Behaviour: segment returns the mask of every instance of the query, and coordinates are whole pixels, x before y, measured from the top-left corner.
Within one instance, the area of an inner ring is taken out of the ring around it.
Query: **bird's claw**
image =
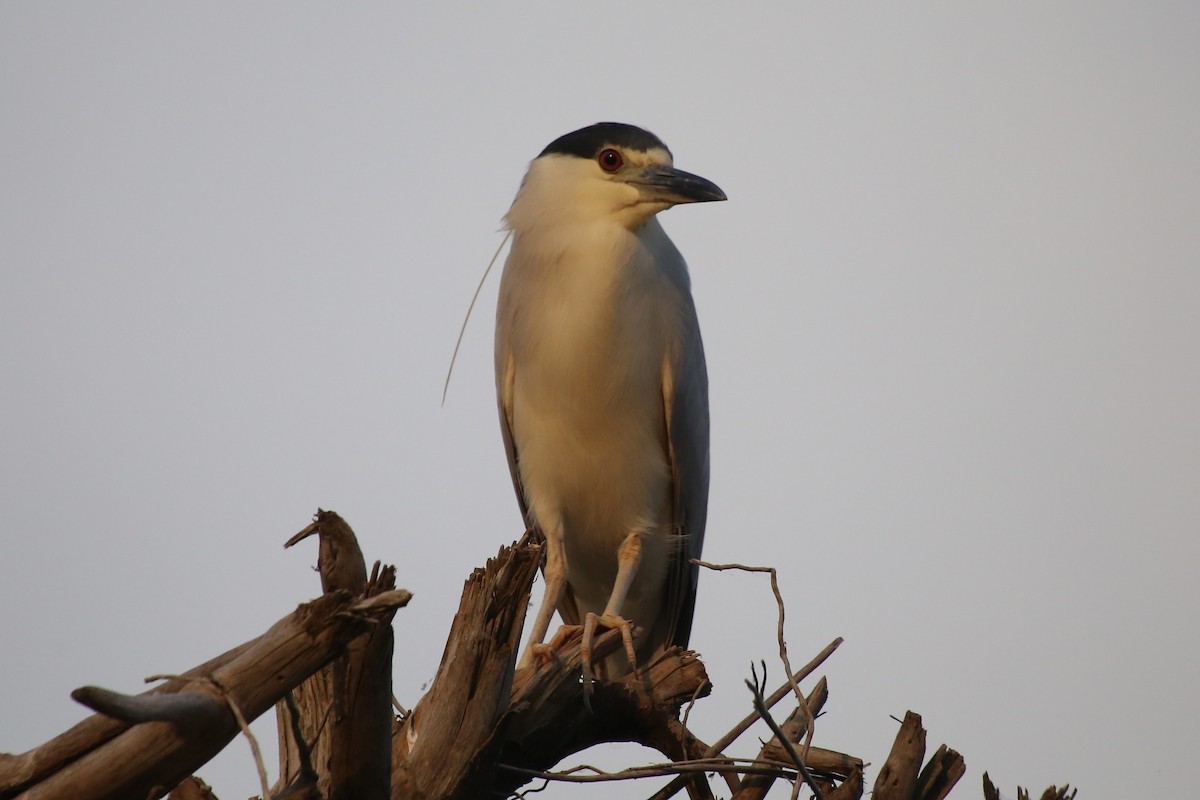
[[[590,697],[595,677],[592,666],[592,644],[598,627],[620,630],[625,652],[633,674],[639,675],[636,652],[634,645],[632,624],[625,618],[615,615],[600,615],[590,612],[585,617],[582,640],[580,647],[585,706],[590,710]]]
[[[549,643],[533,643],[529,644],[517,668],[520,668],[535,666],[540,669],[551,664],[562,665],[562,660],[558,652],[567,641],[583,627],[576,625],[562,625]]]
[[[539,643],[528,645],[525,657],[522,662],[522,667],[527,667],[531,666],[538,669],[543,668],[553,663],[561,661],[551,644]]]

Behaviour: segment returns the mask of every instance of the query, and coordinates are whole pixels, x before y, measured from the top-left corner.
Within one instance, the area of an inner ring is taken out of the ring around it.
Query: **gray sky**
[[[1196,3],[744,4],[483,5],[159,4],[0,4],[0,473],[3,640],[0,751],[24,751],[85,715],[67,694],[84,683],[137,692],[145,675],[183,670],[258,633],[319,590],[314,548],[280,549],[320,505],[345,515],[370,557],[392,562],[415,600],[396,617],[395,693],[412,704],[435,671],[464,577],[521,530],[495,418],[491,370],[492,276],[467,331],[445,409],[439,395],[458,326],[527,162],[556,135],[602,119],[642,124],[670,144],[679,166],[717,181],[730,202],[670,210],[662,221],[689,260],[710,363],[714,471],[706,558],[780,567],[792,659],[801,664],[838,634],[847,641],[825,668],[832,694],[815,741],[881,764],[906,708],[923,713],[930,740],[962,751],[969,771],[955,796],[977,797],[984,769],[1005,789],[1070,781],[1089,797],[1167,796],[1177,790],[1200,714],[1197,564],[1200,523],[1200,41]],[[693,638],[717,689],[690,717],[700,737],[715,738],[748,710],[748,662],[774,656],[774,603],[763,577],[704,574]],[[202,774],[228,799],[258,791],[247,745],[238,740]],[[617,766],[657,757],[631,749],[579,759]],[[606,796],[569,787],[547,792],[550,798]]]

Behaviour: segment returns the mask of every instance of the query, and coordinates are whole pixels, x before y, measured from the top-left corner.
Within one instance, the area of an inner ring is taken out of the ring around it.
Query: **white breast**
[[[657,603],[665,575],[672,512],[661,375],[681,310],[678,282],[661,267],[664,253],[682,261],[655,221],[633,234],[617,224],[579,226],[557,238],[540,233],[538,251],[531,251],[518,232],[502,280],[500,315],[508,315],[508,345],[514,368],[512,398],[513,439],[531,520],[544,530],[562,522],[570,580],[582,612],[603,610],[616,574],[616,549],[632,530],[644,530],[642,562],[626,605],[627,616],[649,626],[638,607]]]

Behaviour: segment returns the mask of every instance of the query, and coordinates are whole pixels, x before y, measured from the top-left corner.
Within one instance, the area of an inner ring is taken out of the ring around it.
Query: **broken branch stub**
[[[922,770],[926,739],[926,733],[919,714],[908,711],[897,735],[892,749],[876,780],[873,795],[877,800],[942,800],[965,772],[965,763],[959,753],[942,745]]]
[[[345,652],[304,681],[277,705],[280,775],[272,794],[312,787],[325,799],[384,800],[390,796],[392,711],[391,702],[393,635],[390,615],[347,644]],[[319,536],[318,568],[324,593],[346,591],[360,595],[359,606],[368,609],[395,586],[395,568],[376,563],[368,579],[364,558],[353,530],[337,513],[318,509],[314,522],[289,540],[285,546],[291,547],[314,533]]]
[[[466,582],[433,686],[393,734],[392,798],[447,798],[484,796],[495,767],[495,756],[503,742],[496,729],[509,705],[515,660],[531,587],[541,556],[540,547],[526,543],[502,549],[484,568],[475,570]]]

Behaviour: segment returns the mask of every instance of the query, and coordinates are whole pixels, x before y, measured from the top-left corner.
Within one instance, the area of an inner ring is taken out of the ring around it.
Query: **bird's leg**
[[[525,652],[518,667],[529,667],[536,657],[545,662],[552,651],[543,644],[553,614],[562,599],[567,583],[568,570],[561,524],[557,524],[550,530],[546,531],[547,553],[546,563],[543,570],[546,585],[541,606],[535,618]]]
[[[636,674],[638,669],[631,624],[620,613],[640,563],[642,546],[640,530],[627,534],[618,551],[618,570],[614,586],[604,613],[600,615],[590,612],[586,615],[581,646],[581,656],[585,691],[590,693],[593,677],[591,661],[592,642],[598,624],[608,628],[616,628],[621,631],[625,651],[632,670]]]

